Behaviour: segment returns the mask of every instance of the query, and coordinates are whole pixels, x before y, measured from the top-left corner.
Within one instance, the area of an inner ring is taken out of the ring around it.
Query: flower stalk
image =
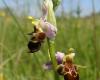
[[[57,61],[56,63],[55,52],[55,44],[54,39],[55,38],[51,39],[48,38],[47,40],[49,49],[49,53],[53,66],[54,71],[56,69]],[[46,3],[48,9],[47,20],[49,22],[55,26],[56,26],[56,21],[53,9],[53,5],[52,0],[45,0],[45,4]]]
[[[49,50],[49,54],[51,59],[52,65],[54,72],[54,74],[55,80],[59,80],[59,78],[56,72],[57,62],[56,63],[55,50],[55,38],[49,39],[50,38],[47,39]],[[57,26],[56,24],[56,20],[53,8],[53,4],[52,0],[45,0],[46,5],[47,3],[48,12],[47,17],[47,21],[51,23],[52,25]]]
[[[56,70],[57,62],[56,63],[55,51],[55,44],[53,40],[48,39],[47,42],[48,42],[49,52],[50,57],[53,65],[51,66],[53,66],[53,70],[57,71]]]

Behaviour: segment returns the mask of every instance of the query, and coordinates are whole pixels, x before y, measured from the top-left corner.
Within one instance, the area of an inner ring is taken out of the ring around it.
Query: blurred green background
[[[36,53],[32,54],[26,53],[28,52],[27,45],[29,37],[27,34],[28,33],[33,31],[33,27],[31,23],[27,18],[27,16],[31,15],[35,17],[36,18],[40,18],[42,14],[41,11],[41,6],[43,2],[42,0],[0,0],[0,74],[4,74],[4,80],[54,80],[53,75],[53,71],[51,70],[44,70],[42,65],[48,61],[49,61],[48,51],[48,47],[47,42],[43,43],[43,44],[40,51]],[[56,37],[55,42],[56,51],[60,51],[66,53],[68,49],[69,48],[73,47],[76,51],[76,56],[74,61],[75,63],[81,65],[86,66],[88,67],[84,69],[80,68],[79,71],[80,76],[80,80],[100,80],[100,58],[99,60],[100,54],[100,5],[97,4],[100,2],[99,0],[63,0],[61,4],[59,6],[55,13],[56,13],[57,24],[58,32]],[[63,78],[61,75],[61,80],[63,80]],[[91,8],[89,7],[91,4]]]

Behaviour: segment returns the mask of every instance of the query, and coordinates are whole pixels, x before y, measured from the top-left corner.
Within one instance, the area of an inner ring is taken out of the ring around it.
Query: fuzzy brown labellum
[[[39,51],[41,47],[41,45],[44,41],[44,40],[46,37],[45,33],[39,30],[40,29],[36,26],[34,26],[34,32],[29,33],[30,37],[31,36],[29,41],[28,44],[29,53],[33,53]]]
[[[74,64],[64,63],[66,64],[62,64],[58,65],[57,71],[59,75],[63,75],[64,76],[64,80],[79,80],[79,75],[77,69],[77,68]]]
[[[65,63],[63,70],[64,75],[64,79],[67,80],[79,80],[79,76],[76,66],[73,64],[67,64]]]

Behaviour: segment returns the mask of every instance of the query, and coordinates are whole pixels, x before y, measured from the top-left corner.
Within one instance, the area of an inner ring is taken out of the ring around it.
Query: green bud
[[[56,10],[56,9],[61,2],[61,0],[52,0],[54,6],[53,7],[54,10]]]

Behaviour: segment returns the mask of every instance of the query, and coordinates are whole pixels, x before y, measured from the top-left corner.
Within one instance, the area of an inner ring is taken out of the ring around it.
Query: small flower
[[[57,32],[57,28],[53,25],[51,23],[47,22],[45,18],[40,18],[40,20],[38,19],[33,18],[32,16],[28,16],[28,19],[31,20],[32,20],[33,27],[34,26],[35,26],[40,30],[45,33],[47,38],[51,39],[55,38]]]
[[[64,80],[79,80],[79,76],[77,68],[77,65],[73,63],[73,58],[75,57],[75,53],[72,51],[75,49],[71,48],[68,50],[68,54],[64,56],[62,64],[61,64],[57,66],[57,70],[58,74],[64,76]]]
[[[45,64],[43,64],[43,69],[48,70],[50,70],[52,66],[52,64],[50,60],[49,62],[48,62]]]
[[[57,32],[57,28],[55,26],[48,22],[41,20],[41,22],[40,23],[43,30],[48,38],[51,39],[55,38]]]
[[[62,64],[63,57],[65,56],[64,53],[60,52],[57,52],[55,55],[57,62],[58,66],[60,64]],[[50,61],[45,64],[43,66],[44,69],[51,69],[52,67],[52,62]]]

